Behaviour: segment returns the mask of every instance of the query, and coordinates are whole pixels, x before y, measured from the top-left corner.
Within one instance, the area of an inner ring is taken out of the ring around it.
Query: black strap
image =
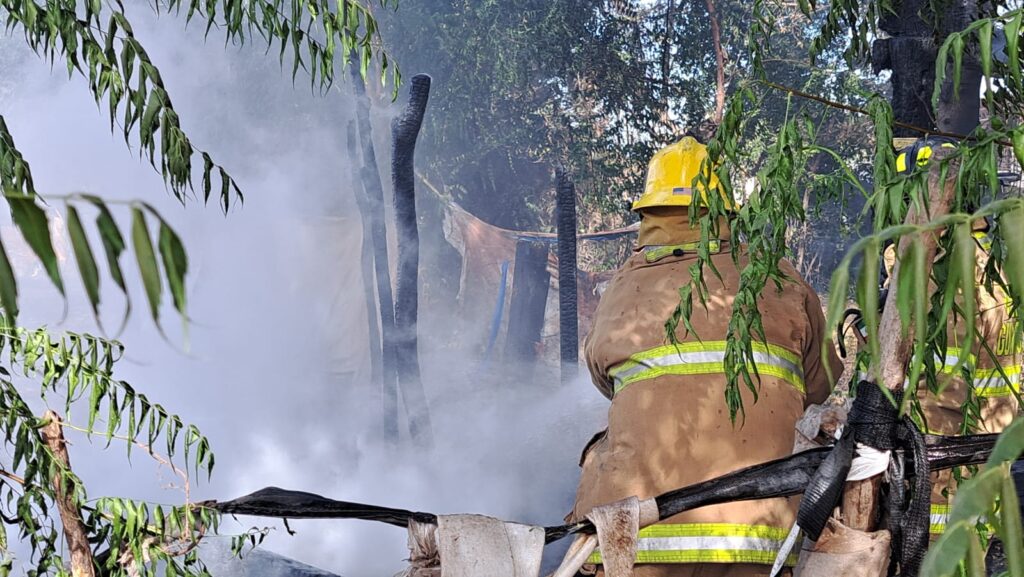
[[[893,393],[895,406],[877,384],[861,381],[856,390],[856,396],[847,424],[854,429],[856,441],[879,450],[893,451],[895,458],[890,464],[889,499],[887,505],[889,517],[888,527],[892,535],[894,563],[890,563],[890,572],[898,571],[903,577],[916,577],[928,546],[931,483],[924,435],[908,416],[899,417],[899,408],[902,398],[902,393]],[[908,497],[903,473],[904,467],[903,458],[911,459],[915,473]],[[902,458],[898,453],[902,449]]]
[[[847,427],[840,439],[826,458],[813,474],[804,492],[797,517],[797,522],[806,537],[812,541],[817,541],[833,511],[841,498],[844,485],[849,472],[856,447],[855,439],[852,428]]]

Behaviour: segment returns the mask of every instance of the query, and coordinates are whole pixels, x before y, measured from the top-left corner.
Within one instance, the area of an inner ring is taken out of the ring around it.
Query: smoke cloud
[[[584,379],[562,389],[553,373],[536,370],[529,381],[519,380],[523,367],[482,368],[467,348],[431,340],[432,323],[421,323],[421,351],[425,385],[435,429],[436,449],[426,452],[383,446],[377,437],[377,396],[371,388],[366,343],[367,319],[359,277],[360,227],[344,145],[350,88],[342,82],[325,95],[313,94],[301,70],[293,87],[289,70],[254,46],[225,48],[215,32],[205,44],[200,25],[186,29],[182,19],[154,17],[142,4],[129,11],[138,35],[159,67],[193,143],[213,154],[241,184],[247,201],[224,217],[215,206],[192,202],[183,208],[163,186],[158,173],[131,151],[90,97],[83,78],[68,79],[61,63],[51,69],[15,36],[2,38],[0,106],[18,145],[32,165],[37,187],[45,196],[87,191],[111,200],[141,199],[154,205],[182,235],[190,256],[188,351],[175,312],[167,305],[161,318],[170,337],[163,340],[149,318],[133,261],[125,259],[134,307],[127,331],[120,337],[128,351],[116,374],[206,433],[218,458],[212,481],[194,486],[192,498],[227,500],[270,485],[322,494],[329,497],[441,513],[476,512],[524,522],[554,525],[569,511],[578,474],[577,457],[588,437],[603,427],[606,403]],[[403,530],[359,521],[290,522],[294,536],[273,520],[242,518],[224,523],[225,532],[267,525],[275,527],[264,547],[348,577],[389,575],[401,569],[407,553]],[[72,436],[71,460],[93,496],[118,495],[167,503],[181,502],[181,492],[165,488],[173,479],[136,451],[127,470],[122,449],[100,450],[103,442]],[[29,258],[20,264],[25,325],[97,333],[71,259],[63,264],[70,291],[69,313]],[[124,302],[110,281],[101,286],[105,327],[116,327]],[[387,121],[393,110],[375,111],[380,166],[388,167]],[[5,243],[18,236],[8,225],[3,231]],[[452,312],[433,310],[423,313],[439,319]]]

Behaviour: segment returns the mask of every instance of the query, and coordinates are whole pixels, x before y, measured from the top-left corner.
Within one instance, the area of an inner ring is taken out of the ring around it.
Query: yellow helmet
[[[688,136],[656,152],[649,164],[644,193],[632,206],[633,211],[656,207],[688,207],[691,203],[694,186],[706,201],[707,197],[704,187],[695,181],[707,153],[706,147],[694,138]],[[728,209],[735,209],[735,203],[721,192],[717,176],[712,172],[710,179],[710,188],[720,191]]]

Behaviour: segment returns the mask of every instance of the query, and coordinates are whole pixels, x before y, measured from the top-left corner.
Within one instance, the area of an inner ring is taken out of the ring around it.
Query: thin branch
[[[187,472],[182,470],[172,463],[171,459],[157,452],[148,444],[119,435],[110,435],[110,438],[126,442],[138,447],[144,451],[160,465],[168,467],[171,471],[181,479],[183,484],[181,488],[185,495],[185,505],[191,505],[190,492],[190,479]],[[104,435],[105,433],[76,426],[61,420],[60,425],[65,428],[89,435]]]
[[[762,85],[788,93],[798,97],[810,100],[835,108],[863,115],[870,115],[865,109],[841,103],[767,80],[758,80]],[[942,136],[962,140],[977,140],[977,137],[951,132],[929,129],[898,121],[893,121],[894,125],[928,135]],[[1003,146],[1011,147],[1014,145],[1009,141],[996,138],[994,142]]]
[[[26,483],[24,479],[12,473],[0,469],[0,477],[3,477],[20,485],[24,486]]]

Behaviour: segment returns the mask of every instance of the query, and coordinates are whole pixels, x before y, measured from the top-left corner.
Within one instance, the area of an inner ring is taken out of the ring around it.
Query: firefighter
[[[985,287],[983,272],[989,260],[990,234],[996,222],[978,218],[973,224],[973,233],[976,243],[976,338],[970,350],[964,350],[965,327],[963,321],[949,322],[943,357],[934,359],[938,375],[932,388],[922,381],[916,390],[921,409],[916,416],[921,429],[931,434],[954,435],[1000,432],[1008,426],[1018,412],[1019,383],[1022,365],[1022,343],[1018,336],[1017,319],[1009,297],[997,282]],[[944,530],[956,484],[952,469],[932,473],[932,487],[930,533],[934,541]],[[897,157],[897,171],[907,174],[926,169],[935,147],[955,147],[954,141],[932,137],[919,140],[901,151]],[[895,261],[893,249],[886,253],[887,269]],[[966,361],[958,368],[960,359]]]
[[[704,145],[689,136],[659,151],[650,162],[644,194],[631,206],[641,217],[637,248],[604,291],[585,345],[585,357],[595,385],[611,401],[607,428],[589,443],[581,460],[582,471],[572,518],[580,519],[596,506],[632,496],[642,499],[791,454],[795,423],[809,404],[823,402],[831,392],[830,377],[821,355],[825,323],[818,297],[788,261],[779,264],[788,278],[780,292],[769,286],[759,302],[767,343],[754,341],[754,358],[760,380],[757,401],[742,384],[745,416],[732,423],[726,406],[725,339],[740,273],[730,253],[729,221],[721,219],[719,238],[711,241],[712,261],[718,272],[705,274],[708,294],[706,312],[696,303],[691,320],[695,332],[687,334],[680,323],[677,346],[667,340],[664,326],[679,301],[679,289],[691,282],[690,266],[694,264],[701,230],[689,223],[688,210],[694,195],[721,194],[714,176],[707,191],[695,179],[707,153]],[[798,500],[777,498],[711,506],[689,511],[641,531],[635,575],[645,577],[767,575],[780,546],[794,521]],[[830,346],[827,358],[833,378],[841,375],[841,364]],[[599,572],[600,553],[590,559]],[[725,198],[727,209],[737,209],[732,199]]]

